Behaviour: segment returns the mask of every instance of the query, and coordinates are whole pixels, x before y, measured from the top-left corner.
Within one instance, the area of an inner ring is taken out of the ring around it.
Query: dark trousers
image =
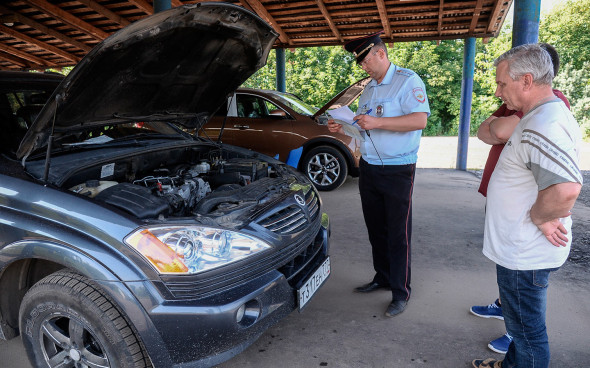
[[[373,281],[383,285],[390,285],[392,289],[392,300],[408,300],[411,292],[410,282],[411,276],[411,256],[412,196],[415,172],[415,164],[405,165],[371,165],[361,159],[360,170],[359,187],[364,217],[372,249],[373,263],[376,274]]]

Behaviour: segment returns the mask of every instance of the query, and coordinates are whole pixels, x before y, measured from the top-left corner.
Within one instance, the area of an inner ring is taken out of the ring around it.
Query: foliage
[[[577,120],[586,136],[590,136],[590,76],[588,72],[590,69],[590,62],[585,62],[580,69],[575,69],[574,64],[566,64],[560,71],[554,82],[555,87],[563,92],[570,102],[572,112]]]
[[[546,42],[552,44],[559,52],[562,65],[571,64],[577,70],[582,69],[584,63],[590,62],[590,8],[587,0],[570,0],[557,6],[541,20],[539,30],[539,38],[541,42]]]
[[[464,40],[447,40],[437,43],[433,41],[398,43],[388,46],[389,58],[396,65],[414,70],[425,82],[431,113],[424,135],[456,135],[458,131],[461,98]],[[569,0],[564,4],[555,7],[550,13],[542,15],[539,32],[539,41],[553,44],[561,55],[561,71],[555,82],[555,86],[564,92],[570,101],[575,116],[590,137],[590,9],[587,5],[587,0]],[[286,50],[286,90],[295,93],[308,102],[319,107],[347,86],[365,76],[361,68],[356,65],[351,55],[340,46]],[[476,42],[476,52],[473,88],[470,133],[475,135],[479,126],[501,103],[495,96],[495,69],[493,61],[512,46],[512,26],[507,21],[498,36],[485,43],[479,38]],[[276,89],[275,54],[274,50],[269,57],[268,63],[245,83],[247,87]]]

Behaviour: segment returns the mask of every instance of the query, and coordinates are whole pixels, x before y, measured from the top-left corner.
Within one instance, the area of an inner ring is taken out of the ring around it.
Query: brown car
[[[269,90],[242,88],[236,90],[198,134],[202,137],[206,137],[226,143],[251,149],[278,159],[304,172],[311,180],[318,190],[328,191],[338,188],[345,180],[347,175],[358,176],[358,166],[361,155],[359,141],[344,134],[332,133],[328,130],[326,123],[329,118],[325,113],[327,110],[351,104],[360,95],[370,78],[365,78],[352,85],[340,93],[321,109],[310,106],[293,94]]]

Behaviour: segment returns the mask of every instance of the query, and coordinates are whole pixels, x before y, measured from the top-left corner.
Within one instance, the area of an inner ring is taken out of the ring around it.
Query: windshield
[[[308,104],[296,96],[292,94],[279,92],[277,91],[272,91],[273,96],[278,100],[292,109],[298,113],[303,115],[312,116],[318,109]]]

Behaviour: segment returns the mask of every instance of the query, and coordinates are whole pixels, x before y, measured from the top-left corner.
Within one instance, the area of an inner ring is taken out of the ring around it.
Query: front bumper
[[[153,328],[137,328],[155,367],[209,367],[230,359],[248,347],[269,328],[297,308],[297,290],[303,283],[328,258],[329,238],[329,225],[323,224],[317,234],[313,242],[320,245],[320,251],[293,277],[288,280],[284,273],[277,270],[273,270],[233,288],[202,299],[176,300],[161,300],[157,302],[139,289],[143,288],[141,283],[127,283],[136,295],[144,295],[142,302],[147,311]],[[160,339],[154,339],[154,332],[158,333]],[[142,338],[147,333],[151,338]]]

